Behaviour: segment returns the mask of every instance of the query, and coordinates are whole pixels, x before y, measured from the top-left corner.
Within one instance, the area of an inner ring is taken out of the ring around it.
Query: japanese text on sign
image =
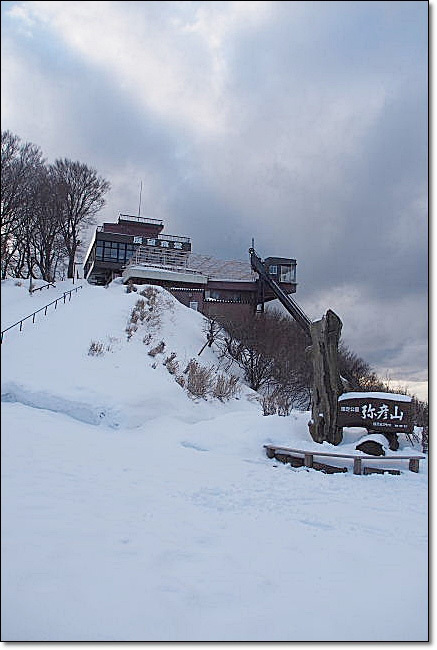
[[[362,419],[395,420],[403,421],[402,420],[404,416],[404,412],[399,410],[399,406],[395,404],[392,412],[391,413],[388,404],[383,404],[379,407],[373,406],[371,402],[370,402],[361,406],[341,406],[340,408],[341,412],[346,412],[361,413]]]

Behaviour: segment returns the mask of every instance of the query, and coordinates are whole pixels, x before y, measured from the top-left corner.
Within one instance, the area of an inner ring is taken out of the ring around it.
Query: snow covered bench
[[[271,458],[275,458],[277,454],[302,460],[305,467],[311,468],[315,467],[314,456],[320,457],[353,459],[354,463],[353,469],[353,473],[357,475],[383,472],[392,472],[399,473],[395,470],[381,470],[363,467],[363,462],[370,462],[374,463],[407,460],[409,461],[409,471],[419,473],[419,461],[426,457],[420,454],[410,455],[400,455],[396,454],[381,456],[374,456],[362,454],[346,454],[308,450],[295,449],[276,445],[264,445],[267,457]],[[345,471],[346,468],[341,468],[340,471]]]

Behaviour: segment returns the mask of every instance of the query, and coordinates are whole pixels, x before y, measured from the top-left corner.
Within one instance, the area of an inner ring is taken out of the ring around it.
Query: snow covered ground
[[[197,356],[204,343],[203,317],[160,290],[152,318],[143,322],[127,341],[126,324],[139,297],[115,281],[108,289],[87,285],[57,310],[6,334],[2,349],[2,635],[3,641],[423,641],[428,637],[428,509],[427,460],[421,462],[419,475],[402,465],[402,475],[355,476],[351,473],[331,475],[283,465],[264,456],[263,443],[320,449],[307,433],[308,413],[294,412],[288,417],[264,416],[253,392],[244,387],[239,398],[223,403],[215,399],[193,401],[162,363],[174,351],[181,373],[192,357],[205,365],[218,363],[212,347]],[[27,288],[9,280],[2,282],[2,329],[74,287],[66,282],[29,296]],[[347,429],[341,450],[352,451],[364,430]],[[103,344],[103,355],[88,355],[91,342]],[[162,340],[166,343],[164,352],[153,357],[147,353]],[[412,450],[409,442],[400,437],[401,448]]]

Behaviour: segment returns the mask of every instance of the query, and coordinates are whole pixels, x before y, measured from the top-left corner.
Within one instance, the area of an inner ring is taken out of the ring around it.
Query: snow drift
[[[191,359],[217,367],[218,360],[213,347],[196,356],[206,340],[202,315],[179,304],[170,294],[158,287],[152,312],[147,298],[114,281],[107,289],[85,285],[73,300],[19,331],[11,330],[2,346],[2,545],[2,640],[41,641],[419,641],[427,639],[427,461],[422,461],[420,474],[403,471],[401,476],[355,476],[351,473],[333,475],[287,466],[265,458],[263,443],[321,449],[308,435],[308,413],[294,412],[288,417],[264,416],[253,392],[243,385],[238,400],[195,399],[176,381]],[[56,293],[30,297],[25,287],[10,281],[2,282],[2,328],[33,311],[44,300],[48,303]],[[346,430],[342,449],[352,451],[364,430]],[[145,298],[145,317],[131,320],[141,298]],[[173,353],[179,369],[172,374],[163,362]],[[164,351],[148,354],[163,341]],[[401,450],[410,444],[400,435]],[[72,286],[60,283],[54,293]]]

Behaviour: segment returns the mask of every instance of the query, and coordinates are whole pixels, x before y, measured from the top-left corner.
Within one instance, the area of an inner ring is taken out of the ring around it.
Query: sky
[[[297,301],[313,320],[332,308],[343,320],[343,340],[383,377],[410,387],[423,399],[427,384],[428,334],[428,2],[410,2],[262,2],[2,2],[2,127],[39,146],[49,162],[65,157],[87,163],[112,184],[98,222],[117,220],[119,212],[137,214],[141,187],[141,215],[164,220],[166,233],[191,236],[194,251],[226,259],[247,259],[252,238],[261,257],[276,255],[297,258]]]

